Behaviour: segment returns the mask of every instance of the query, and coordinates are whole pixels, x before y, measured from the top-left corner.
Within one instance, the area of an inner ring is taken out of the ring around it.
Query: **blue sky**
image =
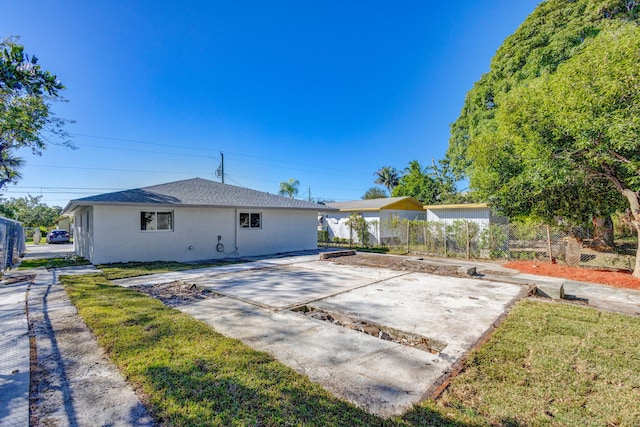
[[[214,174],[224,152],[226,183],[277,193],[280,182],[293,177],[301,182],[298,198],[320,198],[340,201],[358,199],[374,184],[374,171],[386,165],[402,170],[414,159],[425,165],[446,155],[450,125],[458,116],[467,92],[486,70],[496,50],[535,8],[538,0],[432,1],[271,2],[227,1],[119,1],[98,2],[25,0],[0,0],[0,37],[19,36],[27,52],[37,56],[42,66],[57,75],[67,89],[62,93],[68,102],[54,104],[55,115],[76,121],[67,127],[78,150],[52,145],[38,157],[24,150],[23,180],[0,193],[5,197],[40,195],[46,204],[62,206],[74,198],[196,177],[219,180]]]

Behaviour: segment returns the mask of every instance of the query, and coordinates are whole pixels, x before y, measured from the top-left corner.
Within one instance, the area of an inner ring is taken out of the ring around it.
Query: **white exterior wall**
[[[369,237],[370,239],[369,244],[380,244],[383,239],[393,237],[393,231],[387,230],[383,224],[391,218],[414,220],[417,219],[424,219],[425,214],[421,211],[405,210],[381,210],[379,211],[364,212],[360,213],[368,223]],[[336,237],[348,239],[353,238],[353,242],[358,243],[360,239],[355,233],[351,237],[351,232],[347,222],[352,212],[340,212],[338,213],[332,213],[325,219],[330,240]]]
[[[249,210],[239,209],[238,212],[260,212],[262,216],[262,227],[258,229],[244,228],[238,228],[238,256],[246,256],[273,254],[303,250],[317,249],[317,212],[313,211],[279,210]]]
[[[481,228],[485,228],[489,226],[492,217],[490,208],[486,207],[479,207],[477,208],[468,208],[462,209],[458,208],[446,209],[427,209],[427,221],[432,222],[443,222],[449,225],[458,220],[464,220],[477,223]]]
[[[76,234],[80,250],[78,254],[86,257],[94,264],[136,261],[176,261],[180,262],[241,256],[262,255],[317,248],[317,213],[312,211],[272,210],[238,210],[231,208],[123,206],[107,206],[95,205],[93,209],[93,217],[89,224],[93,232]],[[173,230],[140,231],[140,211],[173,211]],[[259,229],[238,229],[238,212],[261,212],[263,226]],[[219,235],[225,252],[216,251]]]

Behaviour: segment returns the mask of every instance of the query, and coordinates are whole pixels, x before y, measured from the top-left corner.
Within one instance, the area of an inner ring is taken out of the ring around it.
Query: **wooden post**
[[[466,259],[470,259],[470,246],[469,227],[469,221],[465,221],[466,231]]]
[[[410,251],[410,222],[407,218],[407,234],[406,232],[407,238],[407,251],[406,249],[407,255]]]
[[[446,224],[443,224],[443,238],[444,252],[444,256],[447,257],[447,239],[446,228]]]
[[[547,234],[548,252],[549,259],[549,263],[553,264],[552,250],[551,237],[550,230],[550,226],[548,225],[546,225]]]

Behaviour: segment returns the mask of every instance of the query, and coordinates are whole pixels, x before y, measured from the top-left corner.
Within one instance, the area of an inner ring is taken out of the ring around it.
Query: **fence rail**
[[[6,269],[12,267],[19,257],[26,252],[24,229],[19,222],[0,216],[0,273]]]
[[[449,222],[415,221],[382,222],[376,230],[357,230],[351,239],[335,239],[329,242],[328,233],[319,232],[319,245],[324,246],[339,245],[343,246],[378,247],[397,253],[411,253],[454,258],[502,260],[538,260],[542,262],[557,262],[566,265],[624,269],[632,270],[635,258],[635,248],[631,254],[594,248],[588,235],[576,235],[575,231],[545,225],[537,226],[514,224],[496,224],[486,225],[471,221],[459,220]],[[381,236],[379,245],[371,245],[372,240],[367,236],[375,232]]]

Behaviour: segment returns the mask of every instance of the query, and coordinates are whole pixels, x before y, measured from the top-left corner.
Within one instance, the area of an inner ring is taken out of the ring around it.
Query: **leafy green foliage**
[[[378,187],[370,187],[365,193],[362,197],[362,199],[368,200],[369,199],[373,199],[386,198],[388,197],[386,192],[382,189]]]
[[[352,212],[345,224],[349,227],[351,233],[354,237],[354,241],[355,240],[359,241],[362,245],[367,246],[369,243],[369,224],[366,220],[361,214],[357,212]]]
[[[423,168],[417,160],[410,162],[408,167],[404,171],[397,185],[393,190],[392,194],[394,197],[405,196],[412,196],[424,204],[434,204],[439,203],[455,194],[455,187],[452,176],[448,174],[446,169],[439,169],[434,165],[430,167]]]
[[[549,0],[540,4],[515,33],[504,41],[491,63],[491,71],[483,76],[468,94],[461,115],[453,125],[447,158],[456,174],[469,176],[471,187],[508,216],[532,215],[548,219],[560,215],[575,221],[583,221],[592,215],[607,215],[621,208],[624,198],[614,193],[637,182],[628,172],[638,164],[629,152],[635,150],[638,139],[637,111],[637,82],[638,54],[633,49],[640,5],[634,1],[586,0]]]
[[[34,154],[40,154],[52,136],[60,139],[63,145],[71,147],[63,127],[68,121],[52,116],[50,101],[59,98],[59,93],[64,87],[53,74],[42,69],[35,56],[30,56],[24,52],[24,48],[13,40],[8,39],[0,43],[0,189],[10,182],[14,182],[20,178],[19,170],[22,161],[14,155],[14,150],[25,147],[31,149]]]
[[[53,226],[63,209],[57,206],[52,207],[40,202],[42,196],[25,196],[27,197],[13,198],[5,200],[0,197],[1,206],[0,213],[5,216],[21,222],[24,226],[31,227],[36,227],[40,226],[49,227]]]

